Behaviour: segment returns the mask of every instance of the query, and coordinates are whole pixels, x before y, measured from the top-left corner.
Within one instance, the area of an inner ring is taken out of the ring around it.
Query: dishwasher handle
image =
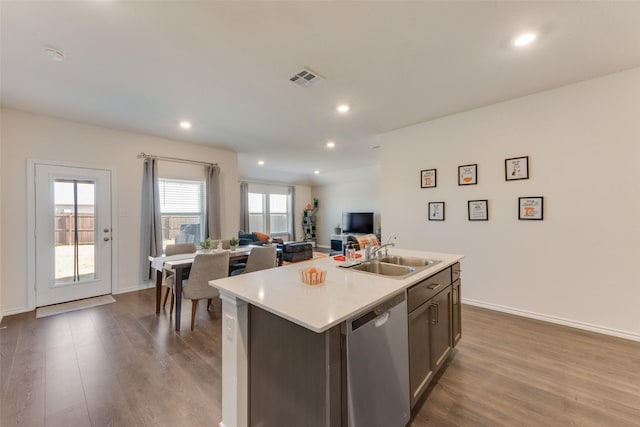
[[[383,326],[389,320],[390,314],[390,310],[375,319],[374,323],[376,328]]]

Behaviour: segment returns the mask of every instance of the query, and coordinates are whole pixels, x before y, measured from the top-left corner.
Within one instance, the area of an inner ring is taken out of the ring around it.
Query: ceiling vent
[[[324,79],[324,78],[315,72],[307,68],[303,68],[303,69],[291,77],[289,80],[299,86],[305,88],[310,86]]]

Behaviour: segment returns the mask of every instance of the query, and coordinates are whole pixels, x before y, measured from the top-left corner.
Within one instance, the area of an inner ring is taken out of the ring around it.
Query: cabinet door
[[[453,283],[452,288],[452,343],[454,347],[457,344],[461,337],[461,281],[458,279]]]
[[[413,311],[408,316],[409,356],[410,389],[411,407],[413,407],[424,391],[431,380],[433,375],[431,359],[430,341],[431,301],[427,301]]]
[[[447,288],[439,293],[432,299],[431,318],[431,356],[432,370],[436,373],[445,362],[451,351],[452,346],[451,310],[452,298],[452,287],[448,286]]]

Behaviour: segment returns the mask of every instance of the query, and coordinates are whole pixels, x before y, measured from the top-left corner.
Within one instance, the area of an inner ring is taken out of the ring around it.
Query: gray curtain
[[[144,160],[143,169],[142,197],[141,238],[141,244],[142,280],[149,280],[154,278],[150,267],[149,256],[155,257],[161,255],[163,251],[161,218],[160,211],[159,189],[158,176],[158,163],[157,159],[149,158]]]
[[[244,182],[240,182],[240,230],[241,230],[249,234],[250,230],[249,216],[248,201],[248,197],[249,192],[248,187],[248,183]]]
[[[289,202],[289,223],[288,227],[289,239],[295,241],[296,237],[295,236],[295,187],[292,186],[288,188]]]
[[[215,165],[209,165],[206,169],[207,174],[206,187],[207,185],[206,198],[205,229],[204,238],[210,238],[214,240],[218,240],[221,239],[221,215],[220,206],[221,202],[220,191],[220,168]]]

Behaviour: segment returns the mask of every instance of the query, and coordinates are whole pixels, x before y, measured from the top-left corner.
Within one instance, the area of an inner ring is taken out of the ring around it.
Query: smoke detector
[[[289,80],[294,83],[301,87],[305,88],[325,79],[317,73],[307,68],[303,68],[302,70],[292,76]]]

